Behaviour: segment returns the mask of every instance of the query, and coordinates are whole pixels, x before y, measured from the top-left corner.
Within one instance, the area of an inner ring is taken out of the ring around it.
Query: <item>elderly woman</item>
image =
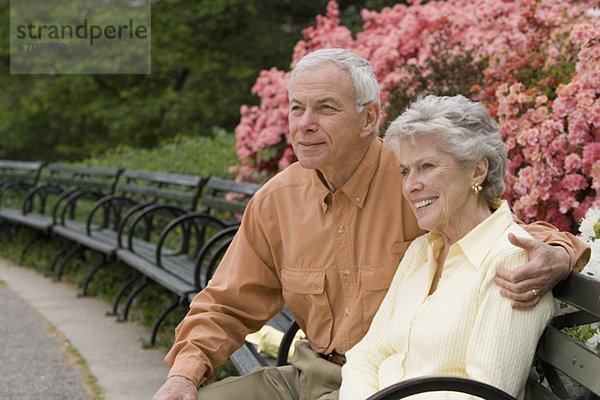
[[[403,177],[403,192],[417,218],[419,226],[429,232],[413,241],[401,262],[388,292],[364,338],[347,353],[347,362],[342,371],[341,399],[363,399],[383,388],[405,379],[435,375],[463,376],[491,384],[516,397],[523,389],[538,339],[553,313],[553,301],[550,293],[543,296],[538,306],[528,309],[513,309],[509,300],[501,296],[493,281],[497,270],[515,268],[527,261],[527,253],[508,242],[509,235],[529,237],[528,233],[514,222],[508,205],[499,199],[504,190],[503,178],[505,171],[506,151],[495,123],[489,116],[485,107],[462,96],[446,97],[427,96],[416,101],[389,126],[384,140],[395,150]],[[463,394],[439,392],[429,393],[419,398],[466,398]]]

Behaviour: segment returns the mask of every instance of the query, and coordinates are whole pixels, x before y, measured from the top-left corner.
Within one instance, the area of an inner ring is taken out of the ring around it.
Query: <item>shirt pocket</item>
[[[303,327],[313,346],[318,349],[326,349],[330,342],[333,323],[333,317],[331,308],[325,291],[326,283],[326,275],[325,270],[316,270],[294,269],[283,267],[281,271],[282,294],[287,305],[295,317],[300,326]]]

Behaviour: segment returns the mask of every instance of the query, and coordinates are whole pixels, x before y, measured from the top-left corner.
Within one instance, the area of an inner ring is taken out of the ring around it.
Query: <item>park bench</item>
[[[44,163],[40,162],[28,161],[0,160],[0,186],[4,185],[10,182],[17,182],[24,185],[33,186],[36,184],[39,179],[40,173]]]
[[[76,225],[63,223],[61,219],[52,231],[72,245],[72,254],[90,249],[103,255],[100,263],[91,268],[84,280],[82,295],[86,295],[95,274],[105,266],[116,264],[133,268],[131,276],[123,282],[114,298],[111,315],[116,315],[119,321],[127,321],[130,308],[135,298],[149,285],[155,284],[175,294],[175,300],[166,307],[154,323],[150,343],[155,344],[156,335],[162,321],[176,306],[186,304],[193,295],[202,289],[217,265],[235,231],[248,199],[260,186],[255,184],[235,182],[215,177],[207,179],[195,176],[124,170],[113,194],[99,199],[85,218],[85,223]],[[64,268],[60,267],[57,277],[61,276]]]
[[[70,254],[84,254],[88,249],[102,255],[100,263],[92,268],[85,278],[83,285],[83,295],[87,294],[89,285],[97,272],[116,260],[116,250],[126,245],[125,237],[135,222],[137,229],[144,229],[142,235],[145,240],[159,232],[171,220],[196,208],[200,191],[205,181],[203,177],[177,174],[152,172],[126,169],[121,174],[114,191],[97,199],[86,214],[82,215],[78,224],[71,223],[67,220],[60,219],[54,229],[54,233],[65,241],[67,247],[71,249]],[[57,274],[57,279],[63,274],[65,262]]]
[[[44,164],[40,162],[14,161],[12,160],[0,160],[0,216],[7,209],[16,208],[20,208],[23,199],[29,189],[37,184],[40,176],[41,170]],[[0,218],[4,222],[0,227],[2,232],[7,232],[11,225],[4,220]]]
[[[178,306],[187,306],[193,297],[205,287],[234,236],[239,225],[239,219],[249,199],[261,186],[256,184],[232,181],[216,177],[210,177],[203,187],[198,211],[192,211],[181,215],[170,221],[155,240],[142,239],[136,226],[137,222],[143,220],[143,214],[134,222],[126,237],[126,244],[117,250],[116,256],[119,261],[134,268],[139,274],[125,284],[122,289],[132,285],[137,281],[137,286],[131,289],[124,303],[122,311],[118,313],[118,306],[124,291],[119,291],[113,304],[113,312],[123,320],[128,319],[128,311],[134,298],[151,283],[155,283],[173,293],[173,301],[165,308],[154,322],[151,337],[151,344],[155,343],[157,332],[161,323],[168,314]]]
[[[526,383],[525,400],[596,400],[600,399],[600,351],[589,347],[569,335],[570,328],[600,321],[600,281],[591,278],[579,273],[572,273],[566,280],[562,282],[553,290],[554,296],[563,306],[568,305],[566,313],[558,312],[544,332],[537,346],[533,366]],[[513,397],[490,385],[465,378],[441,376],[417,378],[403,381],[386,388],[371,396],[368,400],[394,400],[420,393],[439,391],[452,391],[466,393],[486,399],[497,400],[514,400]],[[246,342],[244,353],[244,363],[239,373],[246,373],[257,367],[274,364],[272,360],[258,352]],[[279,348],[276,365],[287,365],[287,355],[298,326],[294,321],[285,332]]]
[[[25,244],[21,253],[21,259],[37,241],[50,237],[54,226],[61,220],[72,225],[77,224],[76,216],[85,215],[88,207],[97,199],[114,190],[118,178],[121,171],[116,168],[101,168],[66,165],[59,163],[52,163],[43,168],[42,175],[34,186],[32,183],[18,184],[12,183],[6,186],[4,192],[11,192],[11,196],[20,195],[19,200],[11,202],[11,206],[7,207],[3,206],[0,210],[0,218],[4,222],[18,228],[27,228],[35,232],[34,236]],[[64,255],[66,251],[62,250],[56,254],[51,263],[51,271]]]

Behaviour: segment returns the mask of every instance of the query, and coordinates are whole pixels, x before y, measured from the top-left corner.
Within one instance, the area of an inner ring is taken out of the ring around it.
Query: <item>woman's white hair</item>
[[[385,134],[385,142],[398,152],[404,140],[408,139],[413,140],[415,136],[426,135],[435,135],[438,150],[449,155],[463,168],[473,167],[481,158],[486,158],[489,164],[487,176],[482,185],[483,189],[481,193],[489,204],[496,203],[505,190],[504,179],[507,160],[507,150],[500,136],[496,122],[490,117],[488,111],[482,104],[472,101],[461,95],[453,96],[436,96],[430,95],[419,98],[408,106],[404,112],[391,123]]]

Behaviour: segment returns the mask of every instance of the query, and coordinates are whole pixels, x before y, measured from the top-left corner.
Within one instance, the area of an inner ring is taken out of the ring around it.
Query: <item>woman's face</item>
[[[473,169],[461,169],[456,162],[450,155],[440,152],[437,147],[435,134],[416,136],[415,141],[404,140],[398,154],[399,164],[403,177],[403,192],[416,216],[419,227],[430,232],[446,233],[455,231],[465,221],[469,220],[468,215],[477,204],[477,200],[470,188],[473,182]]]

